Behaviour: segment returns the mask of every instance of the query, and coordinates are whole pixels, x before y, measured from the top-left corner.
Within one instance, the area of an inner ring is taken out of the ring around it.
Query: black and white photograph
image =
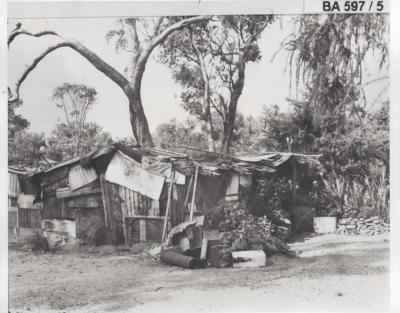
[[[131,3],[66,2],[57,9],[57,2],[9,3],[7,22],[7,77],[5,89],[8,105],[8,148],[4,147],[8,168],[8,221],[8,313],[177,312],[390,312],[391,177],[390,138],[390,17],[387,1],[316,1],[318,12],[304,8],[298,12],[245,7],[233,14],[193,1],[199,10],[179,10],[180,2],[171,2],[169,11],[154,2],[152,11]]]

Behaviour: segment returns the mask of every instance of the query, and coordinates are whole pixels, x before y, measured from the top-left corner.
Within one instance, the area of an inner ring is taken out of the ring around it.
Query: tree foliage
[[[225,153],[229,153],[233,139],[238,102],[244,87],[246,63],[257,62],[261,57],[260,51],[257,42],[263,31],[273,20],[273,16],[263,15],[256,16],[221,16],[214,20],[192,26],[182,32],[177,33],[172,36],[164,43],[160,59],[172,69],[174,78],[184,89],[181,95],[181,104],[193,116],[209,125],[207,132],[211,141],[215,141],[214,124],[221,120],[223,127],[220,146],[220,150]],[[211,111],[217,112],[216,117]]]
[[[77,127],[75,125],[69,126],[65,123],[58,123],[50,135],[46,138],[47,146],[46,156],[51,159],[57,161],[61,161],[70,159],[76,155],[76,139],[74,135],[70,135],[78,132],[73,128]],[[85,123],[80,131],[79,148],[79,154],[80,156],[93,150],[111,144],[113,140],[110,134],[103,131],[101,127],[95,123],[91,122],[89,123]]]
[[[14,134],[11,141],[9,139],[8,152],[8,161],[9,165],[11,165],[23,168],[25,167],[34,168],[38,167],[42,163],[48,163],[44,157],[45,150],[42,149],[46,146],[45,140],[45,136],[43,133],[29,132],[26,128],[16,131]]]
[[[65,114],[65,123],[60,125],[65,125],[68,136],[74,145],[74,151],[73,156],[81,155],[82,151],[81,142],[87,131],[86,119],[88,113],[94,106],[96,102],[96,97],[97,93],[95,89],[81,84],[74,84],[64,83],[63,85],[55,88],[53,92],[52,99],[58,108],[62,110]]]
[[[8,138],[9,144],[11,143],[14,138],[16,133],[25,129],[29,127],[30,124],[28,120],[21,115],[20,114],[16,114],[15,111],[18,107],[22,105],[22,101],[17,101],[12,103],[8,103]]]
[[[196,128],[196,124],[194,120],[188,119],[183,122],[179,122],[174,118],[167,123],[163,123],[158,126],[155,136],[155,140],[161,148],[174,150],[183,146],[191,146],[203,149],[207,149],[207,139],[203,132],[201,132]]]

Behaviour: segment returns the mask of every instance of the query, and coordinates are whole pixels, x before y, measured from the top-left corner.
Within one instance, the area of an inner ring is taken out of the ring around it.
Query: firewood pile
[[[378,216],[368,218],[360,217],[353,217],[343,218],[338,221],[337,233],[343,234],[360,235],[365,235],[369,236],[376,235],[390,231],[390,225],[386,223]]]

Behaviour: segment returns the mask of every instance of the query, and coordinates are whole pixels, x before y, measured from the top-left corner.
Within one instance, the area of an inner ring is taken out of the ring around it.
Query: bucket
[[[336,226],[337,218],[335,217],[314,217],[313,222],[314,229],[315,233],[319,234],[323,234],[334,233],[336,230]]]

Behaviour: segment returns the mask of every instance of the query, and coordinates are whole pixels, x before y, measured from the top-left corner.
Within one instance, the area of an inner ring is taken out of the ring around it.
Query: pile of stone
[[[390,231],[390,225],[386,223],[378,216],[368,218],[360,217],[353,217],[343,218],[338,221],[337,233],[349,235],[365,235],[369,236],[376,235]]]

